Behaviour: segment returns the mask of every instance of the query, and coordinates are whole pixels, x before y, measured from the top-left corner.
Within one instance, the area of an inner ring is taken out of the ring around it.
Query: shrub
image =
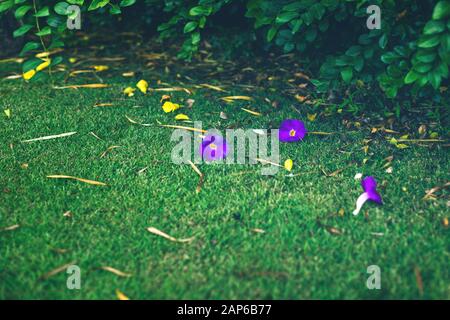
[[[136,4],[150,9],[149,13],[158,21],[163,17],[168,18],[156,27],[162,39],[184,36],[184,41],[178,56],[189,60],[199,49],[202,38],[229,28],[237,21],[243,23],[233,37],[234,43],[245,44],[252,40],[266,50],[276,47],[287,53],[296,52],[303,58],[314,57],[309,59],[311,68],[317,70],[319,76],[313,82],[319,91],[338,88],[342,85],[362,84],[371,86],[377,83],[388,97],[395,97],[401,90],[416,93],[430,91],[437,92],[444,80],[449,78],[448,66],[450,62],[450,1],[414,0],[406,1],[384,0],[349,0],[343,1],[327,0],[165,0],[146,0]],[[37,40],[27,42],[21,53],[54,49],[63,46],[67,5],[74,4],[81,6],[83,12],[106,11],[113,15],[120,14],[122,8],[135,5],[136,0],[91,0],[67,0],[53,5],[51,1],[39,1],[40,7],[36,8],[36,0],[7,0],[0,3],[0,14],[11,10],[22,25],[14,32],[14,37],[26,36],[33,32]],[[369,5],[378,5],[381,9],[382,26],[380,30],[369,30],[365,24],[368,17],[366,10]],[[23,64],[24,73],[43,61],[33,58]],[[232,11],[233,21],[224,21],[221,17]],[[149,17],[141,14],[138,18],[145,22]],[[62,58],[55,58],[51,64],[59,63]]]

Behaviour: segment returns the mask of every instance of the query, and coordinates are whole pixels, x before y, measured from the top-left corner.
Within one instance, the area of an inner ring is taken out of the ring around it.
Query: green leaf
[[[19,37],[25,34],[32,28],[33,28],[33,25],[27,24],[25,24],[20,27],[13,32],[13,36],[14,38]]]
[[[20,56],[22,56],[26,53],[30,51],[38,49],[40,46],[40,44],[36,42],[27,42],[24,46],[21,52],[20,51]]]
[[[441,82],[442,79],[439,73],[435,72],[432,72],[428,74],[428,79],[430,83],[433,87],[435,90],[439,89]]]
[[[418,43],[418,47],[421,48],[429,48],[434,47],[438,45],[440,41],[440,37],[437,35],[433,35],[435,36],[427,36],[420,39]]]
[[[286,23],[295,18],[298,17],[299,14],[296,12],[292,12],[286,11],[284,12],[283,12],[279,15],[276,18],[276,23],[281,24],[282,24]]]
[[[8,0],[6,1],[5,1],[1,3],[0,4],[0,13],[1,13],[8,10],[13,7],[14,3],[14,1],[12,0]]]
[[[120,7],[119,6],[115,4],[111,4],[111,6],[109,10],[110,14],[115,15],[121,14],[121,12],[122,12]]]
[[[22,64],[22,69],[24,73],[33,69],[34,69],[43,62],[41,59],[36,58],[32,58],[26,61]]]
[[[33,15],[36,17],[46,17],[50,15],[49,8],[50,7],[46,6],[42,8],[35,14]]]
[[[406,84],[410,84],[414,82],[421,77],[420,74],[416,73],[414,70],[410,70],[406,76],[405,75],[404,83]]]
[[[344,81],[344,82],[349,83],[351,80],[353,76],[353,70],[350,68],[346,68],[342,70],[341,71],[341,76]]]
[[[361,46],[356,45],[351,47],[345,52],[346,55],[351,57],[355,57],[359,55],[360,55],[361,51]]]
[[[68,3],[64,2],[59,2],[54,6],[54,10],[57,14],[66,16],[68,14],[67,9],[69,5]]]
[[[41,31],[36,33],[36,35],[41,37],[43,36],[50,35],[51,33],[51,28],[48,26],[47,26],[42,29],[41,30]]]
[[[122,0],[120,3],[120,7],[126,7],[131,6],[135,4],[136,0]]]
[[[446,27],[444,22],[440,21],[430,20],[425,26],[423,31],[425,35],[430,35],[440,33],[445,30],[445,26]]]
[[[426,73],[432,69],[432,64],[422,63],[417,63],[419,64],[415,64],[414,67],[413,67],[416,72],[422,73]]]
[[[316,39],[317,35],[317,30],[315,28],[311,28],[306,32],[305,37],[305,38],[308,42],[312,42]]]
[[[183,33],[187,33],[191,32],[197,28],[198,24],[196,21],[192,21],[188,22],[184,27]]]
[[[386,34],[384,34],[380,37],[379,41],[379,45],[381,49],[385,49],[387,45],[388,41],[388,38]]]
[[[189,10],[189,14],[192,16],[204,15],[208,15],[211,14],[212,10],[212,8],[211,7],[195,6]]]
[[[194,32],[196,33],[193,33],[191,37],[191,41],[192,45],[197,45],[200,41],[201,40],[200,33],[198,32]]]
[[[64,42],[61,42],[63,41],[57,39],[53,39],[49,47],[47,48],[49,49],[60,48],[64,47]]]
[[[32,7],[29,5],[22,5],[24,6],[20,6],[15,12],[15,18],[17,19],[21,19]]]
[[[422,50],[419,50],[415,56],[418,61],[426,63],[430,63],[434,61],[437,56],[437,54],[436,53]]]
[[[267,37],[266,37],[268,42],[271,42],[275,36],[278,30],[276,27],[273,26],[268,30]]]
[[[111,0],[93,0],[88,8],[88,11],[92,11],[103,7],[107,5],[110,1]]]
[[[446,17],[450,14],[450,1],[439,1],[434,8],[433,13],[433,17],[432,15],[433,20],[438,20],[442,19]]]
[[[51,62],[51,65],[49,66],[55,66],[59,64],[63,61],[63,58],[60,56],[56,56],[58,57],[53,58]]]
[[[81,6],[84,4],[84,0],[66,0],[69,4],[73,4]]]

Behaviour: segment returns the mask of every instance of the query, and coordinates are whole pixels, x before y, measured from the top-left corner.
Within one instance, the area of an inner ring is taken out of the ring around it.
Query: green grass
[[[310,135],[302,143],[282,144],[280,150],[282,159],[294,159],[293,178],[283,170],[273,177],[260,175],[261,165],[198,165],[206,178],[200,194],[194,192],[199,178],[189,165],[174,165],[169,156],[175,143],[170,141],[171,129],[158,127],[157,122],[174,124],[174,114],[163,114],[159,101],[161,94],[125,98],[120,91],[133,81],[113,78],[106,81],[113,86],[107,89],[53,90],[43,84],[25,85],[18,80],[2,82],[0,108],[11,108],[12,118],[0,115],[0,229],[19,223],[19,229],[0,232],[0,299],[116,299],[115,289],[119,289],[133,299],[367,299],[450,298],[449,273],[449,231],[440,223],[448,214],[447,199],[422,200],[426,190],[444,184],[450,177],[448,150],[436,145],[428,147],[411,144],[409,149],[398,149],[379,134],[371,135],[369,126],[350,130],[344,127],[339,119],[320,117],[314,122],[306,122],[310,131],[338,132],[327,137]],[[192,110],[181,110],[195,120],[202,120],[204,128],[260,128],[275,127],[285,118],[306,117],[295,112],[281,94],[272,93],[270,97],[280,101],[281,111],[264,102],[249,105],[265,114],[258,118],[240,110],[246,103],[224,104],[215,99],[221,94],[200,88],[192,97],[195,101]],[[359,172],[377,177],[385,204],[381,207],[368,202],[358,217],[351,214],[362,187],[353,176]],[[45,280],[40,278],[44,273],[75,260],[82,273],[82,290],[67,290],[66,285],[67,273],[61,272]],[[367,290],[367,267],[374,264],[381,266],[382,290]],[[75,181],[47,179],[49,174],[63,174],[106,182],[108,186],[94,186]],[[177,238],[196,237],[190,244],[175,243],[150,233],[145,229],[151,225]],[[20,140],[77,130],[76,136],[25,144]],[[110,266],[133,275],[124,279],[98,268]],[[394,154],[392,174],[386,174],[383,159]],[[362,150],[364,138],[371,138],[368,155]],[[124,116],[155,126],[132,125]],[[175,103],[189,97],[184,93],[173,93]],[[321,169],[329,173],[343,168],[347,168],[332,178],[325,176]],[[415,270],[419,273],[423,283],[423,294],[419,291]],[[92,107],[97,102],[114,102],[112,107]],[[120,146],[101,158],[102,152],[112,145]],[[218,113],[224,109],[230,120],[221,120]],[[331,234],[326,226],[337,228],[342,234]],[[265,230],[263,234],[252,232],[253,227]],[[62,214],[69,210],[74,214],[70,219]],[[236,89],[231,94],[250,94]],[[136,173],[145,166],[149,168],[142,174]],[[337,213],[341,208],[345,210],[343,217]],[[90,132],[104,139],[98,141]],[[151,87],[156,79],[149,79]]]

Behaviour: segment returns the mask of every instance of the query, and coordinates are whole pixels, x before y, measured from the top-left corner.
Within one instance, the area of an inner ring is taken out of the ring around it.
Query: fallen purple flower
[[[228,152],[228,149],[226,141],[222,136],[218,135],[211,134],[206,136],[203,140],[199,151],[202,157],[206,162],[210,162],[218,160],[225,158]]]
[[[378,204],[382,204],[382,199],[380,195],[377,191],[376,189],[377,185],[377,183],[374,177],[370,176],[368,176],[361,181],[361,184],[364,191],[358,198],[356,204],[356,208],[353,212],[354,215],[357,215],[360,211],[365,202],[369,200],[374,202]]]
[[[281,123],[279,131],[279,140],[282,142],[292,142],[302,140],[305,136],[307,132],[307,130],[303,122],[299,120],[295,119],[286,119]]]

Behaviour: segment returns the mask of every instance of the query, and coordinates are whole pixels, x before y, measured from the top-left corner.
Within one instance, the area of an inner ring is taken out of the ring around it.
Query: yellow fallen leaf
[[[167,239],[174,242],[179,242],[183,243],[190,242],[196,237],[192,237],[183,239],[178,239],[171,236],[153,227],[148,227],[147,229],[149,232]]]
[[[116,295],[119,300],[130,300],[127,296],[118,289],[116,289]]]
[[[124,89],[123,92],[125,94],[129,97],[135,96],[134,95],[134,93],[136,89],[129,87],[128,87]]]
[[[70,59],[69,57],[69,62],[73,64],[73,63],[77,62],[77,58],[71,57]]]
[[[431,132],[429,136],[430,138],[434,139],[439,137],[439,134],[436,132]]]
[[[5,59],[0,59],[0,63],[8,63],[12,62],[17,63],[21,63],[26,59],[22,58],[7,58]]]
[[[94,68],[96,72],[100,72],[105,71],[109,69],[109,67],[105,65],[96,65],[92,67]]]
[[[302,103],[309,97],[307,96],[302,96],[297,94],[296,96],[295,94],[295,98],[298,102]]]
[[[418,129],[418,133],[421,135],[425,134],[427,129],[427,126],[425,125],[421,125]]]
[[[5,109],[4,111],[5,115],[9,118],[11,117],[11,110],[9,109]]]
[[[100,158],[103,158],[107,153],[116,148],[120,148],[120,146],[111,146],[107,148],[100,156]]]
[[[26,71],[28,72],[23,73],[23,76],[24,80],[28,81],[29,80],[34,77],[34,76],[36,73],[36,71],[32,69],[33,70]]]
[[[242,100],[251,101],[254,99],[248,96],[225,96],[227,97],[223,97],[219,99],[229,102],[229,101],[238,100]]]
[[[169,95],[162,95],[161,99],[160,100],[161,103],[166,100],[170,100],[171,98],[171,96]]]
[[[275,166],[282,167],[281,165],[265,159],[255,158],[255,160],[261,162],[261,163],[270,164]]]
[[[190,127],[181,126],[175,125],[170,125],[158,124],[162,127],[173,128],[178,129],[182,129],[190,131],[205,133],[207,132],[206,130]]]
[[[45,136],[31,139],[20,141],[24,143],[26,142],[30,142],[37,141],[47,140],[64,137],[70,136],[75,134],[78,132],[69,132],[65,133],[54,135]]]
[[[125,72],[121,74],[123,75],[121,76],[126,77],[132,77],[136,74],[133,72]]]
[[[245,108],[241,108],[241,110],[242,110],[253,115],[257,116],[261,116],[261,113],[251,110]]]
[[[113,106],[113,103],[98,103],[93,106],[95,107],[102,107]]]
[[[258,228],[254,228],[250,230],[254,232],[257,233],[265,233],[265,230]]]
[[[136,85],[136,86],[142,93],[146,94],[148,89],[148,82],[144,80],[140,80]]]
[[[72,262],[65,264],[61,266],[46,273],[39,278],[44,280],[50,278],[50,277],[55,275],[59,273],[67,270],[67,268],[71,266],[76,264],[76,261],[72,261]]]
[[[288,171],[290,172],[292,170],[293,164],[293,160],[291,159],[287,159],[284,163],[284,168]]]
[[[179,91],[183,91],[189,94],[193,94],[192,93],[189,89],[181,87],[171,87],[167,88],[157,88],[152,90],[156,91],[165,92]]]
[[[199,176],[200,178],[196,188],[196,193],[199,193],[203,184],[204,180],[204,176],[202,172],[199,169],[193,162],[189,160],[190,161],[188,161],[191,166],[194,170]]]
[[[18,224],[14,224],[16,225],[13,225],[6,227],[0,230],[3,231],[11,231],[16,229],[20,227],[20,225]]]
[[[151,126],[151,124],[140,123],[132,119],[126,115],[125,116],[130,123],[137,124],[143,126]]]
[[[175,116],[175,119],[178,120],[189,120],[189,117],[187,115],[183,114],[179,114]]]
[[[19,74],[14,74],[7,76],[3,79],[8,80],[13,80],[22,78],[23,76]]]
[[[47,178],[58,179],[66,179],[75,180],[89,184],[93,185],[106,186],[106,184],[102,182],[95,181],[81,178],[71,176],[63,175],[48,175]]]
[[[311,114],[307,113],[307,116],[308,120],[312,122],[315,121],[316,117],[317,117],[317,113]]]
[[[396,147],[399,149],[405,149],[409,147],[405,144],[399,143],[395,145],[397,146]]]
[[[132,275],[128,273],[123,272],[119,270],[109,266],[102,266],[101,269],[112,273],[118,276],[123,277],[131,277]]]
[[[47,60],[37,66],[36,69],[37,72],[40,71],[44,70],[46,68],[50,65],[51,61],[51,59],[47,59]]]
[[[54,87],[54,89],[71,89],[88,88],[95,89],[102,88],[106,88],[110,86],[108,84],[98,83],[92,83],[94,84],[89,84],[71,85],[59,87]]]
[[[169,101],[167,101],[163,104],[162,108],[165,113],[166,113],[172,112],[180,108],[180,106],[179,104],[175,104]]]
[[[64,51],[64,49],[62,48],[57,48],[51,51],[42,52],[35,55],[36,58],[46,58],[57,53]]]
[[[201,87],[209,88],[210,89],[221,92],[225,92],[227,91],[217,86],[212,85],[208,84],[200,84]]]

